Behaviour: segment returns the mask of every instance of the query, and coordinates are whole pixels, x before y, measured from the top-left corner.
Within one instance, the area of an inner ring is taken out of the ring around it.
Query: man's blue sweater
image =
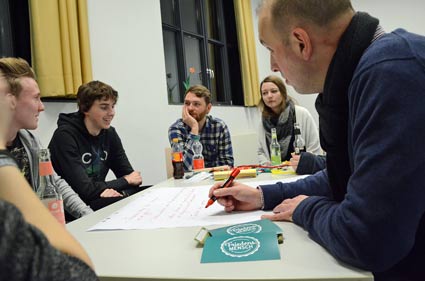
[[[285,199],[302,194],[310,196],[297,207],[293,215],[294,222],[307,230],[313,239],[322,245],[334,256],[347,263],[373,272],[377,280],[423,280],[425,273],[425,166],[425,117],[425,38],[402,30],[398,30],[383,36],[370,45],[363,55],[352,78],[348,92],[349,112],[348,135],[348,151],[350,158],[351,172],[344,201],[340,202],[333,201],[326,170],[294,183],[262,186],[265,202],[265,209],[271,209]]]

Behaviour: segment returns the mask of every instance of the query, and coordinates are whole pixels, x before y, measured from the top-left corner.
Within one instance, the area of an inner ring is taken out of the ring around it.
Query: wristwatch
[[[17,164],[14,158],[7,149],[0,149],[0,167],[5,166],[13,166],[17,167]]]

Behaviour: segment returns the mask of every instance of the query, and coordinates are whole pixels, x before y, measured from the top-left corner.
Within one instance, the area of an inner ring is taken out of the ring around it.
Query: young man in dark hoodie
[[[129,162],[117,132],[111,125],[112,120],[115,114],[115,105],[119,95],[111,86],[99,81],[92,81],[80,86],[77,94],[78,112],[59,115],[58,126],[49,145],[53,165],[58,174],[65,179],[80,196],[92,209],[96,210],[115,202],[130,194],[137,192],[142,181],[141,173],[134,170]],[[113,172],[118,179],[105,181],[109,170]]]

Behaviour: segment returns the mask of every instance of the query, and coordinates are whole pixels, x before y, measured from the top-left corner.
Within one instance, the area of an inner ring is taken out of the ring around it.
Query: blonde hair
[[[5,58],[0,58],[0,79],[5,79],[8,85],[9,89],[8,89],[14,96],[18,97],[21,91],[22,91],[22,87],[20,79],[24,77],[36,79],[35,73],[31,67],[28,62],[21,58],[7,57]]]

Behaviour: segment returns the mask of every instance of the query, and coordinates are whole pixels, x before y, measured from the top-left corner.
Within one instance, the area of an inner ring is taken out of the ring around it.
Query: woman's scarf
[[[263,116],[262,120],[263,126],[265,130],[267,147],[270,155],[271,131],[272,128],[276,128],[277,138],[281,148],[281,156],[282,160],[289,160],[291,154],[294,150],[292,146],[293,140],[293,125],[295,121],[295,106],[292,100],[287,101],[285,110],[276,118],[270,117],[264,118]]]

